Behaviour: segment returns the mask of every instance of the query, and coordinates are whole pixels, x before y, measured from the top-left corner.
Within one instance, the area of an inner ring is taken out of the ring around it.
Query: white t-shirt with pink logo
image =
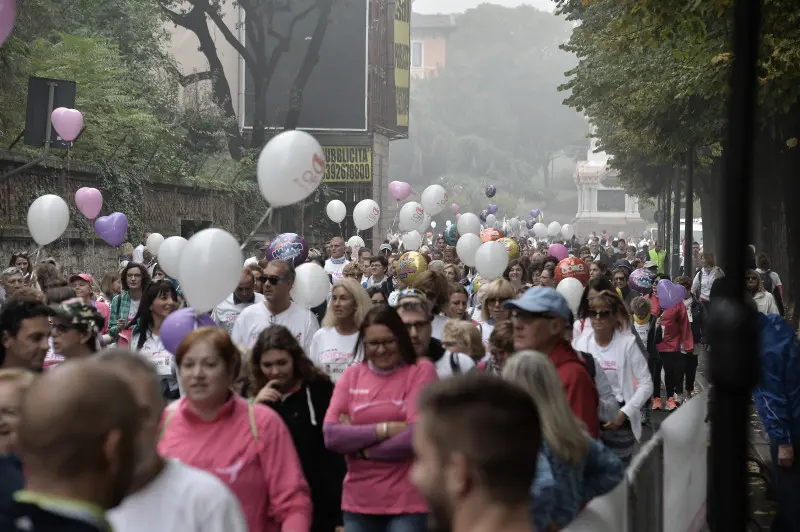
[[[231,333],[232,340],[238,345],[251,350],[262,331],[272,325],[281,325],[290,330],[307,354],[312,338],[319,328],[318,321],[311,311],[302,305],[292,302],[289,308],[279,314],[272,314],[264,303],[254,304],[244,309],[238,316]]]
[[[350,335],[343,335],[337,332],[335,327],[327,327],[319,330],[313,336],[307,355],[317,367],[330,376],[332,381],[336,382],[350,365],[363,358],[363,354],[357,357],[355,351],[358,336],[358,332]]]

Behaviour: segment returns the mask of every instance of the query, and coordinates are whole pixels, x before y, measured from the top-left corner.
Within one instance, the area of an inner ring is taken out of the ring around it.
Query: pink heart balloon
[[[397,202],[402,201],[406,199],[411,193],[411,186],[409,183],[398,181],[392,181],[389,185],[389,190],[392,195]]]
[[[78,110],[61,107],[53,111],[51,117],[53,127],[61,138],[67,142],[71,142],[75,140],[83,127],[84,121],[82,113]]]
[[[454,203],[451,206],[451,211],[453,214],[457,214],[460,212],[460,208],[458,204]]]
[[[2,45],[12,32],[14,27],[16,14],[16,0],[0,0],[0,45]]]
[[[101,192],[97,188],[83,187],[76,192],[75,197],[76,206],[82,214],[91,220],[97,218],[102,208],[103,200]]]

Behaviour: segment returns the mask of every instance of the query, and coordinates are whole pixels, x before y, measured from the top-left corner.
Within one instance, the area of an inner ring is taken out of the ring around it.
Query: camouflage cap
[[[85,303],[81,298],[73,298],[52,307],[55,313],[54,317],[66,320],[76,329],[82,332],[92,332],[97,334],[103,329],[105,322],[104,317],[92,306]]]

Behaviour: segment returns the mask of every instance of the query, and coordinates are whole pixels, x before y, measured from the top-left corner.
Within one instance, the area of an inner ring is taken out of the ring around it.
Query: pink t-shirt
[[[257,404],[253,406],[254,423],[258,432],[258,440],[254,437],[250,420],[247,400],[232,396],[222,407],[213,421],[203,421],[189,409],[186,398],[181,400],[173,413],[169,408],[162,417],[167,426],[157,448],[162,456],[178,459],[185,464],[210,472],[222,480],[238,499],[246,519],[249,532],[275,532],[280,531],[309,532],[312,516],[310,493],[289,430],[275,411],[263,405]]]
[[[325,423],[338,423],[340,415],[346,414],[354,425],[365,425],[395,421],[413,423],[417,421],[418,414],[416,401],[420,392],[428,383],[438,380],[435,367],[430,361],[422,360],[415,364],[402,366],[389,375],[376,374],[366,363],[355,364],[346,369],[336,384],[325,419]],[[348,471],[343,484],[342,510],[357,513],[391,515],[428,512],[427,506],[408,478],[413,459],[392,462],[362,459],[346,456]]]

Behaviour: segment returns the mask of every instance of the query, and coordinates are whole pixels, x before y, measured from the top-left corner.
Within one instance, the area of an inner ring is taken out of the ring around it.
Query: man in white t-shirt
[[[264,294],[266,301],[261,304],[255,304],[248,307],[241,312],[234,325],[231,335],[234,342],[240,346],[248,349],[252,348],[261,332],[271,325],[281,325],[289,329],[306,352],[308,352],[312,337],[319,327],[318,321],[308,308],[292,302],[290,294],[295,278],[295,270],[292,263],[282,260],[272,260],[265,271]]]
[[[348,260],[345,254],[345,244],[343,239],[339,237],[334,237],[330,242],[330,249],[331,257],[325,261],[325,272],[332,276],[332,283],[342,279],[343,275],[342,271]]]
[[[247,525],[238,500],[223,482],[210,473],[183,464],[176,460],[166,460],[158,454],[157,447],[160,431],[160,422],[164,408],[157,376],[151,364],[140,356],[128,350],[112,349],[98,356],[95,362],[116,372],[131,388],[142,411],[146,413],[146,418],[141,426],[137,448],[137,460],[131,492],[120,505],[108,513],[107,517],[116,532],[164,531],[200,532],[205,531],[247,532]]]
[[[259,261],[265,259],[269,244],[268,242],[264,242],[257,245],[255,255],[245,260],[244,264],[245,268],[251,264],[258,264]]]
[[[144,238],[143,243],[140,244],[134,249],[132,257],[132,262],[139,264],[144,264],[145,260],[144,259],[145,244],[147,240],[151,233],[149,232],[144,232]]]
[[[230,295],[212,311],[212,317],[219,327],[223,328],[228,334],[231,334],[235,322],[243,310],[251,305],[259,303],[264,303],[265,299],[262,294],[255,293],[253,273],[249,268],[243,268],[240,280],[235,292]]]

